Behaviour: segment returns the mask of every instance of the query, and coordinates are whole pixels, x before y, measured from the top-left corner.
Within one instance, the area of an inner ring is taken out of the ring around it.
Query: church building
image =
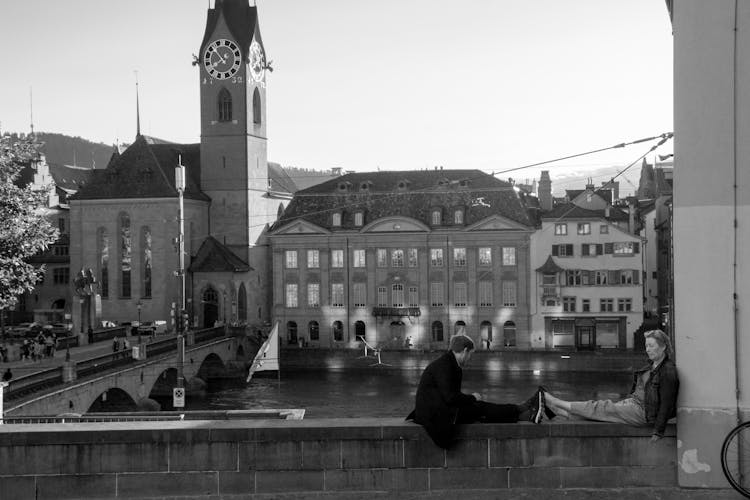
[[[106,169],[94,171],[87,184],[70,199],[70,254],[71,274],[76,274],[72,320],[79,334],[102,321],[166,320],[170,326],[172,316],[184,304],[192,327],[213,326],[217,321],[260,326],[270,320],[269,249],[265,234],[297,189],[281,167],[267,162],[266,107],[266,53],[260,33],[257,9],[245,0],[216,0],[214,7],[208,9],[206,27],[195,64],[200,88],[201,138],[198,144],[179,144],[142,135],[139,128],[134,142],[123,152],[114,154]],[[184,165],[183,212],[175,168]],[[184,268],[180,269],[180,214],[183,220]]]

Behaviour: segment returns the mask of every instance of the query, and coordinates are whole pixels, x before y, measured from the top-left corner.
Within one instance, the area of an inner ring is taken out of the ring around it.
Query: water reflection
[[[213,409],[306,408],[306,418],[351,417],[403,417],[412,409],[421,370],[388,370],[373,368],[372,372],[332,370],[326,371],[289,371],[282,373],[281,379],[254,377],[249,384],[234,383],[211,387],[205,400],[188,399],[188,409]],[[604,373],[544,372],[536,376],[532,372],[480,371],[467,370],[464,374],[463,390],[468,393],[480,391],[488,401],[513,403],[524,401],[532,395],[538,385],[543,385],[560,398],[571,400],[600,399],[616,399],[630,390],[631,375],[624,373]]]

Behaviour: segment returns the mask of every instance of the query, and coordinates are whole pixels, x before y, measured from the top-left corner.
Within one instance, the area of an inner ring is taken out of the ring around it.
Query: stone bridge
[[[66,413],[86,413],[92,411],[106,411],[115,404],[121,409],[147,408],[152,395],[166,396],[171,394],[177,380],[177,353],[146,361],[89,379],[76,381],[64,387],[5,408],[5,416],[54,415]],[[183,374],[189,394],[193,391],[199,390],[205,386],[205,380],[225,374],[228,370],[233,369],[239,374],[245,362],[245,350],[240,339],[233,337],[225,337],[203,344],[186,347]]]

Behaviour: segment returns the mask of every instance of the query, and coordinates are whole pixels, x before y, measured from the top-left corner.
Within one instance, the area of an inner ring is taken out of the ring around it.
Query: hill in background
[[[78,137],[73,137],[58,133],[36,132],[36,138],[42,145],[41,150],[45,155],[48,163],[77,166],[87,168],[105,169],[114,150],[114,146],[101,143],[97,143]],[[23,134],[12,133],[11,136],[18,136]]]

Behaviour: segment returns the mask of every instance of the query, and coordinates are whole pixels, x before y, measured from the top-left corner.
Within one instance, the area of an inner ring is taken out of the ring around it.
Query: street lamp
[[[138,325],[137,329],[138,335],[138,339],[139,347],[142,343],[141,330],[140,325],[141,327],[141,315],[142,303],[140,299],[139,298],[136,304],[138,315]]]

